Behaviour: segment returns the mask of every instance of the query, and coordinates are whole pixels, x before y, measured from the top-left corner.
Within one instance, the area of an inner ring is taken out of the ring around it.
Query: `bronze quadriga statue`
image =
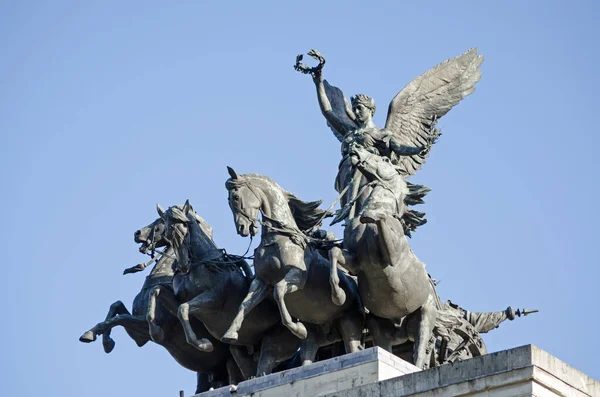
[[[528,310],[471,313],[448,301],[444,304],[437,295],[435,283],[410,247],[407,237],[426,221],[425,214],[411,207],[421,203],[429,188],[405,181],[421,168],[440,135],[436,122],[473,91],[481,76],[482,56],[474,49],[442,63],[410,82],[390,103],[384,129],[374,125],[375,101],[362,93],[347,100],[340,89],[329,84],[322,76],[325,59],[316,49],[308,54],[319,62],[314,68],[302,64],[302,55],[297,56],[295,70],[312,76],[322,114],[341,145],[342,158],[335,184],[341,208],[333,213],[319,208],[321,201],[304,202],[265,175],[239,174],[228,167],[230,177],[226,183],[229,205],[233,214],[236,232],[243,237],[260,235],[260,242],[252,257],[231,255],[214,244],[211,227],[187,203],[164,210],[158,205],[159,218],[134,234],[142,253],[152,253],[152,261],[126,269],[124,273],[136,273],[155,263],[134,303],[132,315],[120,301],[111,305],[106,319],[82,335],[81,342],[92,342],[100,334],[107,354],[115,347],[109,330],[120,324],[140,347],[151,340],[165,347],[181,365],[198,373],[198,392],[296,365],[307,365],[322,357],[357,351],[371,345],[382,346],[423,369],[487,353],[481,334],[496,328],[501,322],[536,311]],[[333,216],[332,224],[344,221],[344,235],[341,241],[321,227],[324,220]],[[245,260],[253,259],[254,272]]]

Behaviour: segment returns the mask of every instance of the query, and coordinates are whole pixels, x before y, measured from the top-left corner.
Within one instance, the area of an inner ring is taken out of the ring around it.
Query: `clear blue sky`
[[[0,173],[5,226],[1,231],[3,263],[0,383],[4,395],[87,396],[174,396],[182,388],[189,395],[195,388],[195,375],[179,366],[159,345],[138,348],[121,329],[114,330],[115,350],[106,356],[99,341],[89,346],[77,342],[80,334],[104,318],[109,305],[120,298],[129,307],[145,275],[121,276],[122,269],[144,260],[132,239],[133,231],[155,219],[155,202],[167,206],[189,200],[214,228],[218,245],[242,254],[248,242],[235,234],[224,186],[227,164],[239,171],[267,174],[304,199],[331,201],[340,148],[320,116],[311,79],[292,70],[295,55],[317,47],[328,59],[324,75],[348,95],[360,92],[372,95],[378,103],[377,123],[384,124],[388,101],[413,78],[438,63],[476,45],[486,58],[477,91],[440,121],[443,134],[423,171],[412,180],[433,188],[422,207],[430,222],[418,230],[410,244],[440,284],[440,295],[474,311],[502,310],[508,305],[541,309],[539,314],[504,324],[485,338],[491,352],[532,343],[600,380],[597,347],[599,281],[597,125],[600,3],[583,1],[436,2],[312,2],[3,1],[0,6]]]

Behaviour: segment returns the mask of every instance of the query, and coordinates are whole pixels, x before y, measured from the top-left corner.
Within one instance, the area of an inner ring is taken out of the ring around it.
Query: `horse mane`
[[[194,211],[193,210],[188,213],[194,218],[194,219],[198,224],[199,226],[208,237],[212,240],[213,238],[213,230],[211,226],[201,217]]]
[[[211,226],[200,216],[196,213],[192,206],[191,209],[188,213],[193,218],[204,233],[212,240],[213,238],[213,230]],[[168,214],[171,218],[180,222],[187,222],[189,219],[184,212],[184,205],[175,205],[170,207],[171,211],[166,210]]]
[[[283,192],[286,197],[292,214],[300,230],[304,231],[308,231],[314,227],[323,218],[326,211],[318,207],[322,204],[322,200],[307,202],[300,199],[293,194],[286,191]]]
[[[302,200],[295,195],[287,191],[271,178],[264,175],[256,174],[244,174],[243,177],[252,179],[256,179],[260,181],[265,181],[280,189],[287,201],[293,217],[298,227],[301,231],[306,232],[313,228],[323,218],[326,211],[318,207],[322,204],[322,200],[308,202]],[[228,180],[228,184],[234,181]]]

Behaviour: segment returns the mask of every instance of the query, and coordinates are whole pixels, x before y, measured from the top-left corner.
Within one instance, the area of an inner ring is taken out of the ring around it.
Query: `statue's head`
[[[367,95],[363,94],[357,94],[351,98],[352,109],[358,121],[363,124],[373,117],[376,107],[374,99]]]

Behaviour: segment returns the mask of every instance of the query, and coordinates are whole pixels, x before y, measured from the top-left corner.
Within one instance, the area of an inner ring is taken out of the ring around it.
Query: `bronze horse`
[[[239,307],[238,313],[222,340],[235,341],[242,337],[243,327],[252,316],[256,307],[274,290],[274,297],[279,309],[283,324],[301,339],[314,338],[313,330],[324,333],[337,329],[343,340],[348,353],[360,350],[364,318],[364,314],[355,282],[346,274],[339,272],[340,285],[348,298],[344,304],[339,306],[333,304],[330,299],[331,290],[327,282],[330,265],[307,240],[308,236],[303,232],[319,223],[325,211],[318,209],[319,202],[305,203],[265,176],[252,174],[240,175],[228,167],[231,178],[225,183],[229,193],[229,201],[238,234],[245,236],[256,234],[259,211],[262,215],[262,225],[261,244],[255,249],[254,264],[256,274],[247,296]],[[304,364],[312,362],[312,358],[306,357]],[[309,331],[303,322],[312,324]],[[301,321],[295,322],[291,319],[296,318]]]
[[[357,197],[357,215],[346,221],[344,233],[344,250],[335,247],[330,251],[332,299],[336,304],[343,304],[346,299],[344,292],[338,285],[337,268],[339,264],[357,276],[360,295],[369,313],[368,326],[375,344],[391,352],[393,345],[414,341],[413,360],[417,367],[427,368],[431,359],[426,350],[435,325],[440,304],[432,282],[426,271],[425,266],[415,255],[408,244],[401,218],[407,207],[404,201],[408,188],[404,178],[382,157],[371,153],[363,148],[356,146],[353,150],[353,161],[365,177],[369,187],[365,198]]]
[[[195,321],[193,325],[196,332],[206,338],[210,338],[214,348],[212,352],[201,352],[188,344],[178,318],[160,304],[156,309],[154,320],[164,332],[161,339],[154,342],[164,347],[179,364],[188,369],[198,373],[197,393],[228,384],[237,383],[243,379],[229,353],[229,347],[212,337],[201,322]],[[120,300],[111,305],[105,320],[80,336],[80,342],[90,343],[96,340],[97,335],[102,335],[103,349],[109,354],[116,344],[110,336],[111,329],[116,326],[123,326],[128,335],[141,347],[151,340],[147,318],[151,291],[158,285],[171,290],[173,274],[173,250],[169,247],[163,255],[159,257],[141,289],[134,299],[132,307],[133,315]],[[136,231],[134,235],[135,242],[141,244],[140,251],[144,254],[150,249],[168,246],[167,242],[164,238],[165,225],[163,219],[159,218],[149,225]],[[125,270],[124,274],[142,271],[147,265],[141,264]],[[209,226],[204,223],[199,225],[210,233]]]
[[[422,203],[421,197],[427,188],[415,185],[408,186],[404,179],[415,174],[422,166],[441,133],[436,127],[436,122],[475,90],[475,84],[480,80],[483,57],[473,48],[458,56],[443,62],[413,80],[399,92],[389,104],[385,127],[380,129],[373,122],[376,107],[374,99],[364,94],[356,94],[349,103],[340,89],[329,84],[323,77],[324,58],[316,49],[307,53],[320,63],[312,68],[300,63],[302,54],[296,58],[296,70],[305,74],[310,74],[315,85],[320,109],[332,131],[341,144],[342,159],[336,180],[336,189],[340,194],[342,208],[336,216],[336,221],[345,220],[344,249],[335,248],[330,251],[332,299],[336,304],[343,304],[346,298],[343,290],[338,287],[337,267],[339,263],[358,276],[360,294],[367,309],[373,315],[370,328],[376,343],[391,351],[391,345],[407,339],[415,339],[414,360],[416,366],[426,369],[428,360],[426,346],[435,325],[437,314],[433,288],[423,264],[413,253],[404,235],[426,222],[422,213],[408,209],[407,205]],[[415,189],[422,191],[411,197]]]
[[[183,327],[188,343],[200,351],[208,352],[214,349],[215,345],[212,339],[198,333],[191,321],[195,319],[200,320],[213,338],[220,339],[228,328],[240,304],[249,291],[249,268],[244,260],[227,254],[216,246],[210,235],[205,232],[194,219],[196,215],[187,201],[183,208],[171,207],[165,211],[158,207],[158,211],[166,225],[166,236],[174,250],[177,258],[177,268],[173,280],[173,290],[157,285],[150,295],[149,306],[149,321],[153,334],[160,335],[160,327],[155,320],[151,318],[158,299],[177,315]],[[271,373],[275,366],[293,356],[300,345],[290,332],[280,325],[275,305],[266,300],[253,314],[240,333],[240,339],[230,346],[230,351],[246,377]],[[254,368],[248,365],[248,352],[259,351],[258,366]],[[239,268],[246,269],[246,275]]]

